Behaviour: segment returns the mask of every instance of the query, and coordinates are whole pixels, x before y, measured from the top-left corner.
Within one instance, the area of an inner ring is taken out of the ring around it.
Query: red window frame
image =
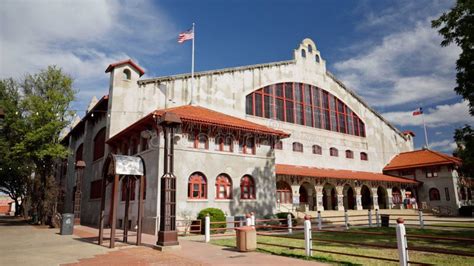
[[[215,138],[215,143],[217,147],[218,151],[229,152],[233,152],[233,138],[228,136],[228,137],[223,136],[219,136]]]
[[[99,199],[101,198],[102,186],[102,180],[95,180],[90,183],[90,198],[88,199]]]
[[[259,89],[251,93],[246,96],[246,114],[283,121],[290,123],[305,125],[305,126],[321,128],[346,134],[365,137],[365,125],[355,113],[343,102],[335,96],[324,90],[308,84],[302,83],[287,82],[270,85]],[[316,116],[319,116],[317,124]]]
[[[253,177],[249,176],[251,175],[246,175],[241,178],[240,186],[241,190],[241,199],[253,199],[257,198],[254,196],[256,195],[255,190],[255,183]]]
[[[93,161],[95,161],[103,157],[104,156],[105,148],[105,127],[104,127],[97,132],[94,138],[94,140]]]
[[[207,199],[207,179],[203,174],[199,173],[194,173],[189,177],[188,184],[188,199]]]
[[[279,150],[283,150],[283,144],[281,140],[277,142],[276,142],[274,146],[274,149]]]
[[[298,142],[293,142],[293,151],[296,152],[300,152],[302,153],[304,151],[303,144]]]
[[[429,197],[430,201],[440,201],[440,199],[441,199],[439,190],[435,188],[431,188],[429,191]]]
[[[282,181],[278,181],[276,187],[278,188],[276,189],[277,195],[277,200],[280,202],[278,203],[287,204],[291,204],[292,202],[292,193],[291,186],[286,182]]]
[[[251,137],[244,137],[239,140],[239,144],[240,152],[244,154],[251,154],[255,155],[256,153],[256,142],[254,137],[253,136]],[[252,147],[249,148],[249,144],[250,142]]]
[[[368,161],[368,154],[364,152],[361,152],[360,155],[360,159],[364,161]]]
[[[199,134],[195,134],[194,137],[194,148],[197,149],[201,149],[208,150],[209,148],[209,137],[205,134],[201,133]],[[205,140],[203,143],[202,140]],[[203,145],[205,146],[202,146]]]
[[[232,199],[232,181],[230,177],[226,174],[220,174],[216,179],[216,199]],[[220,194],[223,193],[223,195]]]
[[[351,159],[355,158],[354,157],[354,155],[353,151],[349,150],[347,150],[345,151],[346,155],[346,158]]]
[[[338,149],[333,147],[331,147],[330,150],[330,156],[337,157],[338,157]]]

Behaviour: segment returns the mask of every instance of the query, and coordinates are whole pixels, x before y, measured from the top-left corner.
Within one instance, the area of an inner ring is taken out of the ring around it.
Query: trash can
[[[62,214],[62,220],[60,230],[60,235],[71,235],[73,234],[74,218],[74,214],[69,213],[66,213]]]
[[[256,249],[256,229],[252,226],[245,226],[241,227],[235,228],[236,232],[236,246],[239,252],[245,252],[252,251]]]
[[[389,227],[389,225],[390,215],[384,214],[379,215],[381,216],[381,226],[384,227]]]

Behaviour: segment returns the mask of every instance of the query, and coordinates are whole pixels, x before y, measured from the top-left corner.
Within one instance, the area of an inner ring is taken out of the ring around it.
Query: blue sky
[[[259,0],[225,1],[212,0],[202,1],[123,1],[119,0],[97,1],[90,0],[76,1],[17,1],[5,0],[0,5],[0,78],[21,76],[53,64],[60,66],[75,79],[75,87],[79,92],[73,107],[82,116],[91,97],[107,94],[108,76],[104,71],[108,64],[130,57],[147,70],[146,77],[176,74],[190,71],[190,42],[181,45],[176,42],[177,35],[190,27],[192,22],[196,22],[196,71],[270,62],[291,59],[293,49],[306,37],[313,39],[326,62],[328,69],[401,130],[411,130],[416,133],[415,146],[420,148],[424,142],[420,117],[411,117],[411,111],[423,105],[432,149],[450,153],[454,146],[451,134],[455,128],[467,123],[474,124],[473,118],[468,115],[466,103],[451,90],[455,85],[455,62],[460,51],[456,46],[440,48],[441,37],[430,26],[430,21],[453,5],[453,1],[406,0],[394,1],[379,0],[351,1]]]

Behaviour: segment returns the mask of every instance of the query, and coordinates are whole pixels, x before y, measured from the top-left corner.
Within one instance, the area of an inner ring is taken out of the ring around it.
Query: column
[[[372,203],[373,209],[379,209],[378,200],[377,188],[371,188],[372,196]]]
[[[361,187],[360,186],[356,186],[358,187],[355,187],[356,197],[356,210],[363,210],[362,201],[361,191]]]
[[[387,203],[388,209],[392,209],[393,207],[392,189],[391,188],[388,188],[386,189],[387,193],[387,198],[388,202]]]
[[[405,209],[404,203],[406,198],[406,193],[405,195],[406,190],[404,189],[400,189],[401,196],[401,200],[400,209]]]
[[[300,206],[301,206],[299,202],[300,195],[299,194],[299,185],[291,185],[292,193],[292,206],[296,208],[296,210],[300,211]],[[298,204],[294,202],[296,198],[298,200]]]
[[[337,210],[342,211],[344,210],[344,201],[343,188],[342,186],[338,186],[336,187],[337,197]]]
[[[321,186],[315,186],[316,198],[316,210],[319,211],[324,211],[323,198],[323,187]]]

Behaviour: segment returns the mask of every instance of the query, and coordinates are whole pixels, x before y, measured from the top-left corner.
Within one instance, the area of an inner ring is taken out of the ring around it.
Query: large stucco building
[[[71,149],[71,155],[61,169],[65,211],[79,211],[81,223],[97,225],[100,202],[100,186],[105,160],[108,154],[126,154],[143,158],[146,170],[146,188],[144,232],[156,233],[159,210],[159,179],[162,175],[163,153],[163,134],[155,121],[166,112],[176,113],[183,122],[175,137],[175,174],[177,178],[177,216],[195,215],[204,207],[218,207],[231,216],[253,211],[260,215],[298,208],[303,211],[381,208],[401,208],[406,194],[416,195],[420,182],[414,179],[399,177],[397,173],[382,171],[392,158],[401,153],[413,151],[413,134],[399,131],[333,75],[326,70],[326,63],[312,39],[305,39],[294,51],[292,60],[194,73],[194,90],[191,94],[191,75],[187,74],[145,79],[139,79],[145,71],[131,60],[111,64],[105,71],[110,74],[109,94],[91,103],[85,116],[72,129],[62,141]],[[106,195],[106,216],[110,209],[110,187]],[[118,225],[122,224],[123,210],[119,204]],[[82,160],[87,165],[83,170],[76,167],[75,163]],[[131,211],[129,222],[133,227],[137,219]],[[132,209],[137,208],[136,201],[132,201]],[[78,176],[83,177],[78,184]]]

